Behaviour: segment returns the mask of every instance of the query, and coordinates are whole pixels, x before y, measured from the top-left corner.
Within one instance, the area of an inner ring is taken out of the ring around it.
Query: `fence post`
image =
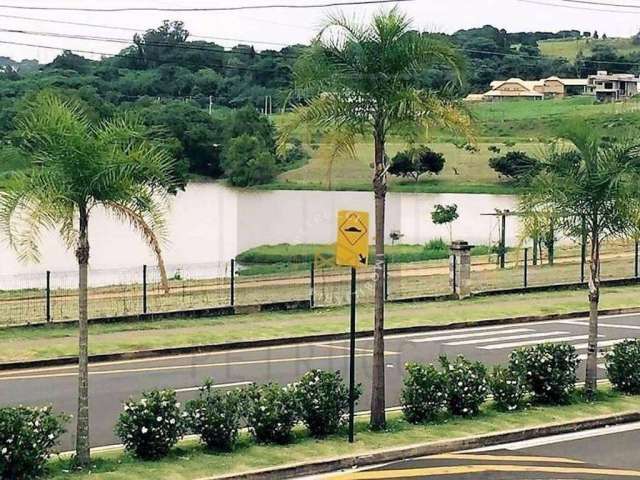
[[[528,286],[528,253],[529,249],[525,247],[524,252],[524,287],[527,288]]]
[[[640,264],[638,263],[640,260],[640,250],[640,241],[639,243],[637,239],[636,242],[636,264],[635,268],[636,278],[638,278],[640,273]]]
[[[388,260],[385,256],[384,271],[384,297],[385,301],[387,301],[389,297],[388,280]]]
[[[505,268],[506,258],[506,216],[503,211],[501,218],[501,228],[500,251],[500,268],[503,269]]]
[[[455,295],[457,291],[457,258],[455,254],[453,254],[452,257],[452,293]]]
[[[310,275],[310,305],[312,309],[315,305],[315,262],[313,261],[311,262]]]
[[[235,305],[235,259],[231,259],[230,285],[230,305],[233,306]]]
[[[148,312],[147,289],[147,264],[143,265],[143,314],[145,314]]]
[[[46,273],[46,320],[48,323],[52,321],[51,314],[51,272],[47,270]]]

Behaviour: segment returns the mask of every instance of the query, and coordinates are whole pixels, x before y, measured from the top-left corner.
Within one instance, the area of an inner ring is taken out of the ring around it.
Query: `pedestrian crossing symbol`
[[[338,211],[336,255],[336,265],[349,266],[357,268],[366,266],[368,261],[369,239],[369,214],[366,212],[350,211]]]

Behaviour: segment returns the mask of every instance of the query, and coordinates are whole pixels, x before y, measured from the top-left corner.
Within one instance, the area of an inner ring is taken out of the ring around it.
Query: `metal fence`
[[[89,318],[100,318],[228,306],[252,305],[304,300],[310,300],[313,306],[334,306],[349,303],[349,269],[310,264],[292,264],[289,271],[269,274],[246,274],[244,267],[232,260],[224,263],[191,265],[169,268],[167,285],[163,285],[157,267],[141,266],[136,269],[91,269],[89,277]],[[471,277],[471,290],[476,293],[487,291],[583,282],[587,279],[586,250],[579,245],[568,245],[556,251],[551,262],[547,254],[534,256],[531,249],[510,249],[505,254],[503,269],[499,254],[472,256]],[[61,321],[77,319],[78,293],[77,272],[44,272],[36,275],[0,276],[0,326]],[[407,263],[386,263],[383,270],[386,300],[391,300],[451,294],[449,258],[438,260]],[[608,243],[602,250],[602,280],[639,278],[638,244],[633,242]],[[374,294],[375,270],[372,265],[358,271],[358,302],[363,303],[372,302]]]

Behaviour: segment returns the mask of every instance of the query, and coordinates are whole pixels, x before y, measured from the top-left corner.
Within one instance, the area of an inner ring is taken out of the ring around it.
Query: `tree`
[[[285,127],[279,143],[283,144],[291,133],[302,124],[310,125],[329,132],[333,139],[334,150],[353,154],[356,139],[360,134],[373,137],[374,148],[373,171],[373,186],[375,202],[375,284],[374,333],[371,411],[371,428],[380,430],[386,425],[385,406],[384,318],[385,209],[389,163],[385,151],[388,136],[393,133],[402,134],[414,140],[426,125],[435,123],[465,131],[469,130],[470,120],[457,103],[434,92],[419,88],[416,83],[416,75],[428,67],[444,66],[459,74],[462,68],[462,57],[452,45],[438,36],[420,33],[414,30],[409,19],[397,9],[375,14],[369,25],[358,25],[342,15],[330,16],[326,24],[308,50],[296,64],[294,76],[297,93],[309,101],[296,107],[289,123]]]
[[[412,178],[418,183],[420,176],[426,173],[432,173],[436,175],[440,173],[444,167],[445,159],[443,154],[433,151],[427,147],[419,147],[400,152],[394,156],[388,171],[392,175]]]
[[[453,222],[459,218],[458,210],[458,206],[456,204],[446,205],[437,204],[431,214],[432,222],[437,225],[447,225],[449,231],[449,235],[450,243],[453,243],[452,226]]]
[[[521,182],[535,174],[539,166],[538,160],[521,151],[511,151],[502,156],[492,157],[489,161],[490,167],[500,174],[518,182]]]
[[[600,297],[600,252],[602,241],[612,237],[631,237],[637,230],[640,212],[640,146],[636,143],[602,143],[600,137],[588,125],[572,126],[561,136],[573,145],[567,150],[557,146],[551,149],[542,163],[540,171],[521,200],[521,209],[525,215],[534,215],[540,211],[554,211],[554,229],[580,241],[585,233],[589,243],[589,274],[588,278],[590,311],[585,389],[588,396],[593,397],[597,387],[598,308]]]
[[[23,149],[34,165],[31,169],[15,173],[0,196],[0,223],[11,245],[23,259],[39,259],[38,243],[41,231],[56,228],[69,248],[75,250],[79,271],[79,348],[76,459],[79,466],[86,467],[90,462],[89,419],[88,334],[88,304],[89,220],[96,208],[104,209],[137,230],[155,253],[166,286],[166,274],[161,253],[161,241],[164,230],[164,200],[167,192],[175,189],[173,177],[174,160],[163,151],[144,139],[145,129],[142,124],[129,118],[121,118],[94,125],[89,122],[77,103],[45,92],[35,98],[18,120],[18,129],[24,140]]]
[[[236,186],[245,187],[267,183],[275,178],[277,172],[277,168],[275,156],[270,152],[258,138],[245,134],[231,140],[225,151],[223,162],[224,171],[232,185]]]

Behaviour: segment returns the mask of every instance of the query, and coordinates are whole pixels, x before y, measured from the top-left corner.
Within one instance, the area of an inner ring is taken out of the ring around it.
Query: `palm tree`
[[[568,148],[560,146],[553,146],[543,160],[541,171],[533,180],[529,189],[521,198],[521,209],[525,217],[534,217],[541,212],[553,212],[553,224],[555,229],[578,241],[586,238],[589,244],[588,277],[590,313],[586,370],[585,393],[592,398],[597,388],[598,312],[600,296],[600,252],[603,241],[612,237],[629,238],[636,233],[640,218],[640,144],[622,141],[614,143],[603,143],[597,133],[586,125],[576,125],[569,127],[561,137],[572,145]]]
[[[369,25],[359,25],[340,15],[331,16],[309,49],[296,64],[295,73],[296,88],[301,98],[311,99],[296,108],[291,121],[284,129],[279,143],[284,144],[288,136],[301,125],[311,126],[329,133],[336,152],[347,152],[353,155],[355,142],[359,136],[372,136],[374,144],[373,175],[373,188],[375,200],[375,311],[371,417],[371,428],[380,429],[385,427],[384,322],[384,274],[385,204],[389,163],[384,149],[389,134],[399,134],[411,141],[425,132],[428,125],[436,124],[468,131],[470,119],[455,102],[449,101],[434,92],[419,88],[418,75],[429,67],[443,66],[451,70],[459,81],[462,67],[462,58],[453,46],[437,37],[412,30],[410,20],[396,9],[376,14]]]
[[[168,191],[175,190],[174,161],[164,150],[146,141],[144,125],[132,119],[122,117],[93,126],[77,103],[46,92],[38,95],[29,105],[18,121],[18,130],[23,141],[23,148],[33,163],[33,169],[13,175],[4,191],[0,193],[0,223],[10,243],[22,259],[38,259],[40,232],[49,229],[57,229],[69,249],[74,249],[79,269],[79,356],[76,460],[79,466],[86,467],[90,462],[88,375],[88,305],[89,221],[96,208],[101,208],[128,223],[139,232],[155,253],[166,285],[166,277],[160,247],[164,226],[165,199]]]

